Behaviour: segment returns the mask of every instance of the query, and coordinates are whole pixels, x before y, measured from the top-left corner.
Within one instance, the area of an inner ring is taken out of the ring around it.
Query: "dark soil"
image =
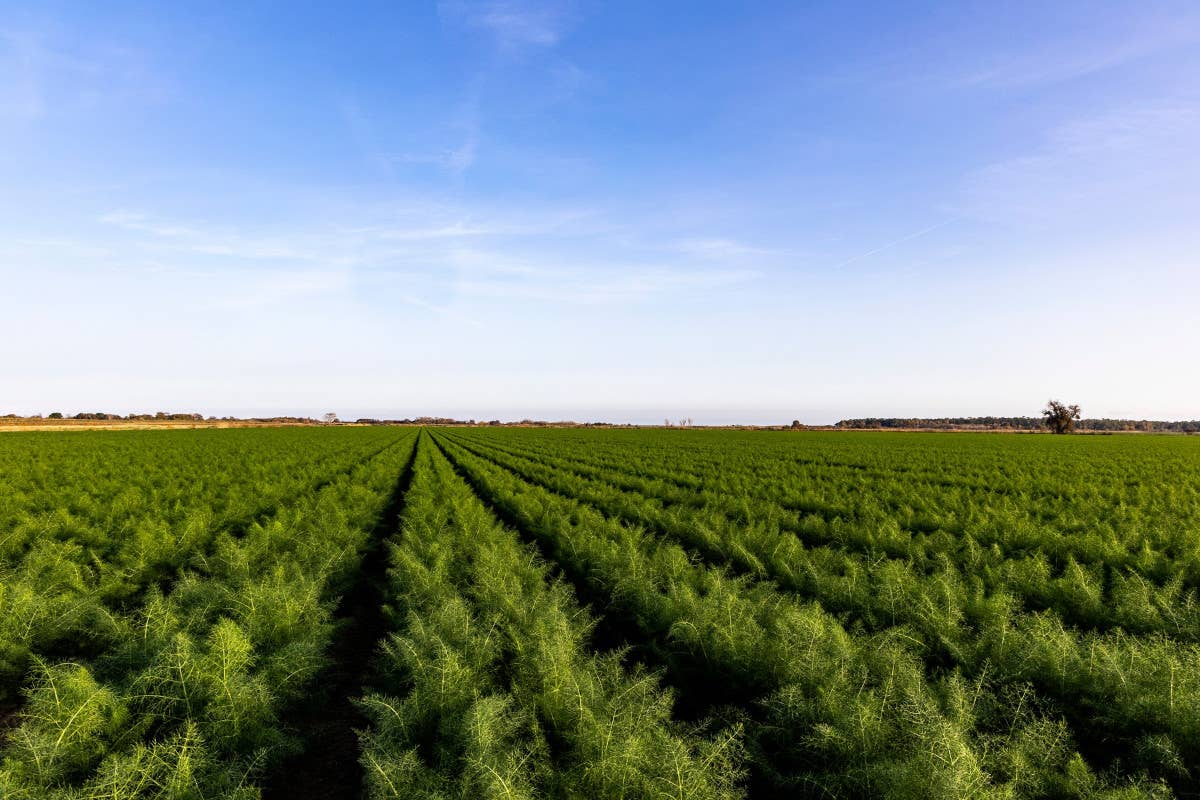
[[[342,598],[336,613],[339,628],[330,651],[332,665],[319,679],[308,702],[296,709],[285,720],[288,727],[304,735],[303,751],[285,760],[263,790],[263,800],[356,800],[361,797],[363,784],[359,745],[355,730],[367,728],[367,721],[353,702],[363,694],[377,645],[387,631],[383,609],[387,564],[385,542],[397,532],[404,499],[412,478],[414,460],[410,458],[371,536],[354,585]]]
[[[7,738],[9,730],[18,724],[21,705],[15,702],[0,702],[0,745],[1,747]]]

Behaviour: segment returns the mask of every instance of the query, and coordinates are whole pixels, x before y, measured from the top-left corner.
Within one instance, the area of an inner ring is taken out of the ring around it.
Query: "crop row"
[[[1120,798],[1190,796],[1200,789],[1200,468],[1184,440],[527,430],[361,429],[15,436],[0,450],[0,597],[0,798],[72,800],[145,797],[258,799],[261,785],[293,792],[284,771],[336,751],[316,741],[332,730],[349,753],[356,728],[364,787],[371,798],[724,798],[749,797]]]
[[[204,557],[189,565],[165,591],[150,586],[145,602],[131,613],[97,606],[104,619],[90,621],[100,632],[85,627],[77,634],[103,638],[103,645],[84,659],[61,660],[45,653],[29,656],[25,701],[0,751],[0,796],[15,798],[256,798],[258,780],[284,755],[295,750],[298,738],[281,723],[282,712],[299,700],[316,676],[326,667],[334,603],[352,581],[372,531],[412,450],[415,436],[391,437],[377,454],[289,502],[239,532],[217,531]]]
[[[438,440],[482,497],[533,539],[597,607],[604,607],[642,658],[662,666],[685,704],[736,703],[751,710],[746,722],[754,785],[764,792],[905,797],[1039,796],[1067,785],[1086,785],[1101,792],[1104,781],[1078,756],[1064,721],[1043,714],[1020,685],[996,692],[985,675],[971,681],[956,669],[930,676],[902,629],[873,633],[851,631],[820,605],[790,597],[768,583],[735,576],[723,568],[695,562],[686,549],[667,538],[604,516],[588,505],[544,489],[473,453],[442,433]],[[1111,791],[1139,796],[1164,791],[1150,784],[1132,784]]]
[[[428,439],[420,446],[398,536],[390,543],[389,598],[394,630],[383,645],[377,689],[362,702],[373,724],[364,736],[363,765],[371,798],[463,797],[726,798],[738,796],[737,735],[731,730],[712,740],[671,719],[672,700],[651,672],[623,667],[620,652],[597,656],[586,648],[593,624],[565,584],[552,578],[545,564],[481,504]]]
[[[135,612],[145,601],[148,589],[166,590],[184,566],[201,566],[221,532],[234,535],[371,459],[395,441],[395,436],[355,439],[351,443],[335,438],[266,440],[241,433],[200,448],[189,457],[189,441],[171,441],[156,450],[144,439],[138,449],[119,436],[96,439],[67,435],[79,457],[75,462],[64,454],[56,467],[57,483],[17,470],[20,449],[8,450],[4,476],[14,478],[9,507],[21,504],[27,509],[43,506],[53,509],[39,514],[27,510],[0,529],[0,549],[8,556],[0,566],[0,702],[14,698],[32,657],[88,657],[107,648],[119,632],[113,615]],[[108,463],[105,480],[88,480],[94,463]],[[88,498],[72,506],[65,500],[78,494]],[[51,453],[63,440],[51,439]]]
[[[6,488],[0,496],[0,566],[11,564],[33,543],[45,539],[69,539],[90,549],[101,560],[145,528],[235,524],[246,522],[294,494],[303,483],[320,481],[321,473],[342,471],[375,453],[384,442],[377,433],[360,429],[347,436],[332,436],[324,431],[289,431],[284,437],[271,430],[140,432],[133,436],[109,432],[69,433],[54,437],[18,433],[6,439],[0,453],[0,477]]]
[[[1049,609],[1077,628],[1104,630],[1116,628],[1135,634],[1163,633],[1180,640],[1200,641],[1200,600],[1178,574],[1161,586],[1131,569],[1122,570],[1078,562],[1071,555],[1057,570],[1042,550],[1012,554],[976,541],[970,533],[901,536],[894,519],[887,524],[800,517],[775,502],[718,491],[699,493],[611,467],[592,467],[561,458],[557,453],[526,452],[469,439],[463,441],[518,466],[523,476],[551,489],[582,499],[610,514],[688,539],[751,572],[772,575],[792,588],[821,597],[831,608],[869,614],[868,622],[874,626],[899,623],[896,612],[920,615],[923,604],[907,611],[897,603],[906,594],[895,587],[922,581],[957,587],[954,607],[963,611],[948,623],[958,627],[983,623],[971,615],[986,597],[1001,596],[1028,610]]]
[[[1200,756],[1194,736],[1200,728],[1200,648],[1158,635],[1131,637],[1119,631],[1104,635],[1081,633],[1068,628],[1052,613],[1023,613],[1021,598],[986,585],[976,574],[944,559],[931,570],[917,568],[911,563],[877,557],[869,560],[831,547],[806,548],[800,540],[764,519],[749,524],[733,523],[716,510],[687,505],[665,508],[660,502],[569,471],[489,450],[475,453],[560,496],[577,498],[614,520],[645,526],[655,534],[678,541],[710,562],[727,565],[741,573],[768,578],[783,589],[817,600],[824,608],[839,611],[843,619],[866,631],[899,633],[925,661],[932,674],[943,674],[948,665],[973,680],[987,679],[993,690],[1033,686],[1054,715],[1069,720],[1092,754],[1106,764],[1116,757],[1184,787],[1191,782],[1185,766]]]
[[[537,436],[516,438],[497,432],[474,431],[471,438],[529,457],[553,457],[558,465],[587,475],[591,469],[631,478],[687,501],[738,509],[738,502],[755,501],[755,516],[772,507],[781,522],[809,535],[826,537],[841,546],[867,549],[921,561],[941,552],[992,548],[1008,559],[1037,552],[1058,572],[1072,561],[1093,569],[1128,570],[1157,582],[1183,581],[1190,588],[1200,587],[1200,479],[1193,464],[1172,450],[1159,454],[1160,440],[1141,440],[1132,451],[1128,440],[1103,441],[1108,451],[1058,452],[1049,448],[1061,442],[1042,438],[951,440],[936,437],[922,450],[894,436],[865,451],[876,461],[882,452],[892,456],[886,466],[828,464],[820,449],[845,445],[843,439],[796,440],[793,433],[780,442],[757,438],[688,446],[690,440],[674,434],[668,440],[641,439],[636,445],[580,440],[559,432],[532,432]]]

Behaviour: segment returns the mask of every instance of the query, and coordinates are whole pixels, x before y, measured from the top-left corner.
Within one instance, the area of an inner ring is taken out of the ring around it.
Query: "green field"
[[[1200,797],[1200,441],[1189,437],[577,429],[332,427],[320,428],[6,434],[0,438],[0,798],[267,797],[480,798],[973,798]]]

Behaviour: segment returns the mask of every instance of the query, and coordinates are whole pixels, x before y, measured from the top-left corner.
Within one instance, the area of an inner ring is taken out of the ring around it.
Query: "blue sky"
[[[1089,416],[1200,418],[1200,258],[1200,7],[1193,2],[1017,3],[449,2],[369,4],[4,4],[0,14],[0,332],[8,344],[0,373],[0,412],[195,410],[215,414],[276,412],[652,421],[690,416],[698,422],[824,422],[859,415],[1035,414],[1048,396],[1081,403]]]

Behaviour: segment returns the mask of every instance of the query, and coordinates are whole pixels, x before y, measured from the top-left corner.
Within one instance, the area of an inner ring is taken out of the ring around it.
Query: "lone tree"
[[[332,412],[327,412],[329,413],[324,414],[322,419],[324,423],[329,424],[338,422],[338,417],[336,413]]]
[[[1066,405],[1057,400],[1050,400],[1042,413],[1046,425],[1053,434],[1067,434],[1073,432],[1075,428],[1075,421],[1081,418],[1081,410],[1079,405]]]

